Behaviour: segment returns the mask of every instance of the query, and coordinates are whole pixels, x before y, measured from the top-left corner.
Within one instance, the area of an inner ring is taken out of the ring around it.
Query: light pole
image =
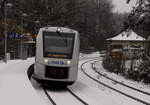
[[[5,49],[4,53],[5,51],[5,59],[4,60],[6,64],[7,60],[7,9],[10,7],[12,7],[12,4],[10,3],[6,3],[8,4],[5,4],[4,8],[5,8],[4,21],[4,28],[5,42],[5,46],[4,51]]]
[[[23,18],[29,16],[25,13],[22,13],[21,18],[21,29],[22,27],[21,31],[21,35],[20,39],[21,37],[20,42],[21,45],[20,46],[20,58],[24,57],[23,56],[23,48],[22,43],[23,45],[22,41],[23,33]]]

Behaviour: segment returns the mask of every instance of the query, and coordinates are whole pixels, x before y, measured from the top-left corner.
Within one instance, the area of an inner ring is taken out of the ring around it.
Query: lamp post
[[[21,26],[22,30],[21,28],[21,33],[20,46],[20,58],[22,58],[23,54],[23,48],[22,43],[23,31],[23,18],[29,16],[25,13],[22,13],[21,18]]]
[[[12,4],[11,3],[7,3],[7,5],[6,3],[4,7],[5,7],[4,21],[4,32],[5,38],[4,36],[5,40],[5,46],[4,51],[5,49],[4,53],[5,51],[5,59],[4,60],[6,64],[7,60],[7,9],[10,7],[12,7]]]

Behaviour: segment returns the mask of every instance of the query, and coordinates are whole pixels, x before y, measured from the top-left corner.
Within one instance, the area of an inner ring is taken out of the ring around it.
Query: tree
[[[128,19],[126,23],[126,28],[131,28],[135,30],[141,35],[148,39],[150,36],[150,29],[149,31],[150,23],[150,0],[137,0],[136,6],[133,9],[130,14]],[[150,52],[146,50],[143,55],[144,55],[142,61],[143,59],[143,61],[138,69],[140,80],[144,80],[142,81],[148,83],[150,82],[149,78],[150,76],[149,67],[150,69],[150,61],[149,63],[150,59],[149,60],[150,56]],[[128,0],[127,3],[128,3],[132,0]],[[149,48],[149,45],[148,46]]]
[[[121,28],[118,27],[120,27],[122,22],[118,22],[115,20],[119,19],[119,21],[122,21],[121,17],[120,19],[118,18],[122,15],[114,15],[114,13],[112,13],[113,6],[110,0],[59,0],[9,0],[13,5],[13,7],[9,13],[9,15],[8,19],[9,19],[11,23],[9,25],[9,31],[11,31],[16,32],[20,34],[22,29],[24,33],[35,33],[35,27],[37,27],[37,29],[41,27],[49,26],[57,26],[68,27],[79,31],[81,38],[81,49],[85,49],[89,47],[94,47],[100,50],[104,48],[104,43],[107,38],[119,32],[120,32]],[[22,17],[23,13],[27,14],[27,17]],[[39,23],[35,25],[35,21],[39,21]],[[22,25],[22,21],[24,25],[23,27]],[[10,26],[13,25],[13,27]]]
[[[131,28],[135,30],[141,35],[143,35],[146,39],[150,34],[150,32],[148,27],[150,27],[150,1],[148,0],[137,0],[136,6],[134,7],[130,14],[128,19],[126,23],[126,28]],[[129,4],[130,0],[128,2]]]

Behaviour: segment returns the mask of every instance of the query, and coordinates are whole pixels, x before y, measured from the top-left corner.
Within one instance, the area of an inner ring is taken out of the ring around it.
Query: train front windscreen
[[[62,58],[71,59],[72,57],[74,42],[74,34],[72,33],[63,33],[53,32],[49,32],[43,31],[43,51],[44,57],[57,58]]]

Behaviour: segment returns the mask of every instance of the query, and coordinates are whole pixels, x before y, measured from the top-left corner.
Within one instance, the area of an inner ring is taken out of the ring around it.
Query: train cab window
[[[59,58],[67,58],[71,59],[72,58],[73,48],[74,38],[74,34],[72,33],[65,33],[49,32],[43,31],[43,43],[44,57]]]

